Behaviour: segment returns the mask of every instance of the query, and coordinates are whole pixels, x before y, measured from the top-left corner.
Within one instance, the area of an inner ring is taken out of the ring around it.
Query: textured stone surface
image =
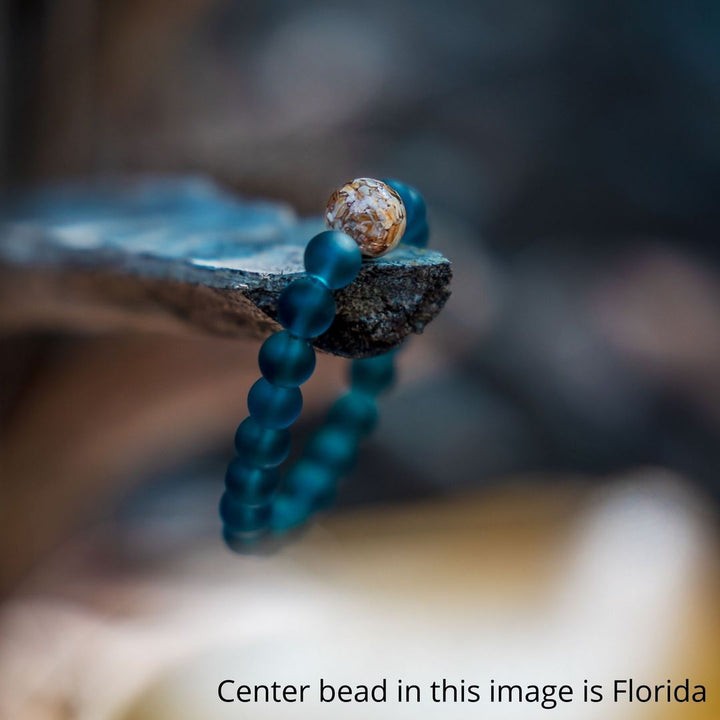
[[[0,236],[0,326],[5,332],[40,327],[71,326],[89,330],[120,326],[154,329],[199,329],[222,335],[263,337],[276,328],[276,305],[281,290],[303,271],[302,256],[307,239],[324,227],[320,219],[299,220],[291,209],[279,203],[237,200],[203,179],[116,182],[87,187],[66,187],[14,199],[5,208]],[[315,341],[318,348],[349,357],[375,354],[395,346],[410,333],[418,332],[437,315],[449,296],[450,264],[440,253],[401,246],[387,256],[365,262],[356,282],[335,294],[339,311],[331,329]]]
[[[341,187],[332,194],[327,204],[325,218],[330,228],[345,232],[355,240],[365,257],[380,257],[395,248],[401,239],[406,227],[406,212],[401,198],[391,187],[381,181],[369,178],[358,178]]]

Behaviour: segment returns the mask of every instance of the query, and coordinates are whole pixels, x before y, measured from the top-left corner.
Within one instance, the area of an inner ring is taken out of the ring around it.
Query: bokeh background
[[[641,609],[628,632],[565,637],[565,658],[587,644],[606,651],[605,673],[615,669],[622,635],[641,663],[660,656],[684,678],[689,666],[704,668],[716,641],[717,499],[720,488],[720,281],[716,233],[720,216],[720,8],[716,2],[445,0],[334,2],[278,0],[6,0],[0,29],[0,177],[4,190],[73,178],[145,173],[205,174],[238,194],[286,200],[302,214],[316,214],[336,184],[355,176],[397,176],[421,188],[428,202],[434,245],[454,262],[453,296],[439,318],[407,349],[399,391],[383,401],[383,424],[341,492],[337,512],[278,558],[241,560],[225,556],[217,538],[215,502],[234,427],[244,416],[244,394],[255,376],[256,343],[195,336],[6,329],[0,337],[4,628],[13,641],[0,656],[17,691],[14,717],[111,717],[108,708],[89,710],[82,689],[88,661],[101,648],[110,671],[128,658],[95,629],[93,650],[72,638],[120,616],[157,619],[157,599],[184,597],[201,619],[239,599],[250,606],[278,585],[305,598],[332,595],[356,567],[370,606],[424,597],[438,572],[450,597],[461,598],[478,642],[508,646],[486,635],[487,602],[535,595],[515,582],[528,567],[561,569],[538,572],[536,590],[551,593],[574,577],[575,600],[537,599],[496,621],[502,627],[548,619],[540,607],[552,607],[559,628],[586,597],[588,617]],[[72,683],[48,660],[45,701],[23,680],[42,654],[31,630],[36,613],[54,628],[51,657],[68,657],[68,642],[77,649]],[[317,379],[308,385],[301,439],[342,383],[343,364],[324,356]],[[650,645],[639,620],[653,609],[661,626],[696,625],[698,643],[682,633],[661,652]],[[530,677],[541,666],[564,669],[542,655],[548,637],[536,633],[509,646]],[[374,595],[367,590],[395,549],[418,573]],[[164,667],[160,660],[109,702],[115,710]],[[147,707],[128,717],[165,717],[162,692]],[[462,578],[489,570],[490,582],[464,585]],[[658,602],[679,587],[686,593],[662,611]],[[448,643],[449,666],[468,669]],[[644,706],[645,717],[682,717]],[[206,598],[199,590],[208,574],[215,583]],[[151,657],[171,655],[161,638]],[[234,643],[248,635],[235,625]]]

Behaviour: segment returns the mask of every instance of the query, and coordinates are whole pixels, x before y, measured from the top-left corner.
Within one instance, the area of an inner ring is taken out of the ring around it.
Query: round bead
[[[226,491],[223,495],[220,502],[220,515],[227,528],[235,532],[254,532],[268,526],[270,521],[272,509],[270,503],[256,506],[247,505],[234,497],[232,493]]]
[[[264,377],[273,384],[282,387],[297,387],[306,381],[312,374],[316,365],[315,353],[312,347],[305,339],[294,336],[286,330],[274,334],[267,338],[261,347],[258,360],[260,369]]]
[[[328,226],[332,229],[343,231],[352,237],[358,245],[363,255],[371,257],[378,257],[393,249],[399,242],[406,228],[406,212],[402,200],[396,191],[384,182],[369,178],[358,178],[344,185],[333,193],[328,202],[325,215]]]
[[[237,531],[227,526],[223,526],[223,538],[228,548],[234,552],[245,555],[250,553],[254,553],[262,548],[262,541],[267,535],[271,526],[269,524],[257,530],[247,531]]]
[[[278,486],[279,478],[276,471],[246,466],[240,458],[235,458],[228,466],[225,479],[225,486],[234,499],[247,505],[262,505],[268,503],[271,499]]]
[[[385,179],[386,183],[396,191],[401,198],[405,206],[407,217],[407,227],[403,239],[403,243],[420,247],[426,247],[428,243],[429,231],[426,216],[426,206],[422,196],[414,187],[394,179]]]
[[[315,236],[308,244],[305,250],[304,261],[307,272],[319,278],[331,289],[339,289],[351,283],[357,275],[361,267],[362,261],[362,255],[358,246],[350,235],[337,231],[325,231]]]
[[[304,498],[309,508],[324,507],[331,501],[334,495],[336,480],[336,476],[330,468],[316,460],[304,458],[300,460],[289,470],[285,479],[284,490],[293,495]]]
[[[424,219],[413,226],[412,231],[408,232],[404,237],[404,241],[406,244],[415,246],[421,248],[427,247],[429,239],[429,230],[427,222]]]
[[[302,524],[307,520],[312,511],[312,509],[305,497],[283,493],[276,498],[273,504],[270,525],[273,531],[279,533],[285,532]]]
[[[377,407],[373,398],[363,393],[350,391],[335,402],[328,416],[328,421],[334,425],[343,427],[359,435],[365,435],[370,433],[377,423],[378,417]]]
[[[285,429],[270,429],[261,427],[252,417],[248,417],[238,426],[235,436],[235,448],[243,463],[249,466],[261,468],[275,467],[283,462],[289,454],[291,439],[289,431]]]
[[[351,367],[352,389],[372,395],[377,395],[391,386],[395,378],[394,363],[394,352],[384,354],[370,358],[354,360]]]
[[[299,388],[284,388],[273,385],[264,378],[260,378],[254,384],[249,391],[247,403],[249,412],[258,425],[264,428],[277,429],[285,428],[292,424],[299,415],[302,408],[302,395]]]
[[[319,279],[311,277],[304,277],[293,281],[281,294],[278,304],[278,318],[280,323],[294,335],[303,338],[312,338],[322,334],[331,326],[335,316],[335,302],[331,292]]]
[[[355,435],[341,427],[327,426],[318,431],[310,440],[305,451],[308,458],[312,459],[338,473],[342,473],[348,470],[354,463],[357,452],[357,444]]]

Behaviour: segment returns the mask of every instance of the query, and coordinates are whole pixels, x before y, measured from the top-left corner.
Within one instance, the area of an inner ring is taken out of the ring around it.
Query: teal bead
[[[242,533],[257,531],[269,526],[272,510],[271,504],[267,503],[263,505],[248,505],[239,500],[230,492],[226,491],[223,495],[220,502],[220,515],[223,522],[230,531]]]
[[[235,553],[245,555],[254,554],[262,549],[263,545],[263,541],[268,535],[270,528],[269,522],[267,527],[263,527],[257,530],[249,531],[236,531],[226,526],[223,527],[223,538],[228,548]]]
[[[357,442],[355,434],[341,427],[326,426],[318,431],[310,440],[305,451],[307,457],[330,469],[337,474],[345,473],[354,463],[357,452]]]
[[[351,380],[353,390],[373,395],[377,395],[387,389],[393,384],[395,376],[394,363],[394,352],[390,352],[371,358],[354,360],[351,367]]]
[[[362,263],[362,256],[359,246],[349,235],[339,231],[325,231],[315,236],[307,245],[304,255],[304,261],[307,272],[318,278],[331,289],[339,289],[351,283],[356,277],[360,270]]]
[[[406,229],[402,239],[404,243],[421,247],[426,247],[428,243],[428,227],[426,217],[426,206],[422,195],[413,187],[395,179],[385,179],[384,182],[394,189],[402,199],[406,212]]]
[[[291,439],[289,431],[285,429],[270,429],[261,427],[252,417],[248,417],[238,426],[235,436],[235,449],[245,465],[260,468],[268,468],[280,465],[287,457],[290,451]]]
[[[303,458],[290,468],[286,476],[283,487],[284,491],[304,499],[310,508],[324,507],[333,499],[337,477],[331,468],[315,460]]]
[[[408,225],[417,220],[422,220],[426,218],[426,205],[423,197],[417,189],[410,185],[396,179],[386,179],[382,180],[393,189],[401,198],[405,207]]]
[[[305,497],[282,492],[276,499],[273,504],[270,526],[273,532],[278,533],[286,532],[305,523],[312,512],[312,508]]]
[[[296,420],[302,410],[302,395],[299,388],[284,388],[273,385],[264,378],[261,378],[254,383],[249,392],[247,402],[249,412],[258,425],[264,428],[275,429],[286,428]]]
[[[415,223],[410,227],[408,229],[403,237],[403,241],[407,244],[422,248],[427,247],[429,239],[429,230],[427,221],[423,220]]]
[[[364,393],[351,391],[338,399],[330,410],[328,417],[328,422],[334,425],[344,427],[358,435],[366,435],[372,432],[378,420],[378,411],[373,397]]]
[[[274,334],[267,338],[261,347],[258,360],[260,369],[264,377],[274,385],[282,387],[297,387],[309,379],[314,370],[316,362],[315,353],[308,341],[302,338],[296,337],[286,330]]]
[[[226,488],[234,499],[247,505],[262,505],[268,503],[277,489],[279,482],[279,477],[275,469],[264,469],[247,466],[241,458],[235,458],[228,466],[225,479]]]
[[[280,296],[278,304],[278,318],[281,324],[294,335],[303,338],[311,338],[321,335],[331,326],[335,316],[335,302],[331,292],[319,279],[311,277],[305,277],[295,280],[287,286]]]

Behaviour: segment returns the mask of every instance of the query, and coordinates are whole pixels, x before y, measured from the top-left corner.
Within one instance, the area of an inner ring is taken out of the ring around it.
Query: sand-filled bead
[[[392,250],[399,242],[406,228],[406,212],[402,199],[394,189],[382,181],[370,178],[358,178],[340,187],[331,195],[326,208],[325,219],[331,229],[340,230],[352,237],[360,248],[362,254],[369,257],[378,257]]]

